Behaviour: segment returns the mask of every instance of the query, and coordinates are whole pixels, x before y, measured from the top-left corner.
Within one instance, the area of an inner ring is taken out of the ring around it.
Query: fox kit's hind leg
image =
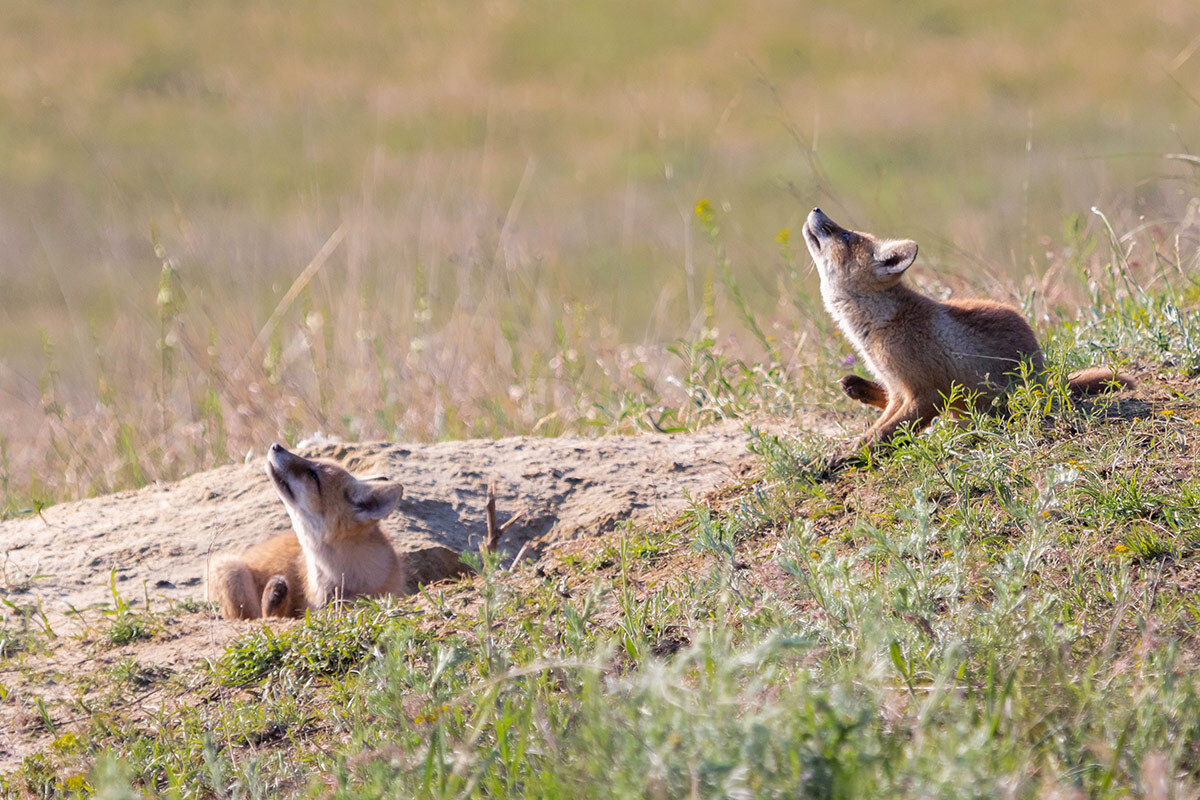
[[[873,381],[851,374],[843,377],[840,381],[841,390],[850,398],[885,411],[888,404],[888,394],[886,389],[881,385]]]
[[[206,595],[209,600],[218,603],[221,616],[227,619],[251,619],[259,617],[261,609],[261,598],[256,590],[250,569],[242,559],[229,554],[218,554],[212,558],[209,566],[206,583]]]

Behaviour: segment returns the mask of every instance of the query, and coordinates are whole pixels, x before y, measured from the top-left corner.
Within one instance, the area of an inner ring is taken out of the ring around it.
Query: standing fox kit
[[[240,555],[221,553],[212,558],[206,577],[207,598],[218,603],[223,618],[244,618],[302,616],[308,608],[318,608],[336,599],[348,599],[362,595],[402,594],[406,578],[399,559],[378,523],[391,513],[403,495],[403,487],[399,483],[359,480],[335,463],[305,459],[274,443],[267,457],[266,470],[285,506],[294,530],[252,546]]]
[[[919,248],[913,240],[880,240],[868,234],[843,229],[819,209],[813,209],[803,228],[805,241],[818,269],[824,306],[861,356],[878,383],[850,374],[840,380],[844,394],[884,412],[855,446],[873,448],[891,439],[903,425],[924,428],[941,412],[956,383],[986,403],[1009,389],[1022,362],[1028,362],[1036,376],[1045,369],[1042,354],[1033,330],[1016,309],[990,300],[938,301],[918,293],[901,283],[901,276],[915,260]],[[1131,387],[1133,380],[1108,368],[1089,368],[1069,375],[1069,387],[1075,395],[1093,394],[1114,386]]]

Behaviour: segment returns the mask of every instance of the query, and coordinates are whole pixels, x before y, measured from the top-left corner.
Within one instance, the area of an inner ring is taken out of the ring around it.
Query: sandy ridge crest
[[[486,529],[484,513],[487,483],[496,480],[500,523],[522,510],[525,514],[507,533],[500,547],[511,554],[528,543],[527,552],[536,553],[563,541],[609,533],[625,520],[643,521],[675,515],[693,498],[743,478],[754,461],[745,424],[728,423],[690,434],[617,436],[592,439],[523,437],[417,445],[392,443],[326,444],[301,450],[308,457],[332,458],[359,475],[386,475],[405,484],[405,499],[383,527],[408,562],[413,577],[424,582],[442,578],[460,568],[457,553],[477,546]],[[202,573],[210,553],[241,548],[289,528],[288,517],[263,471],[261,458],[250,464],[221,467],[167,484],[54,506],[35,516],[0,522],[0,595],[19,605],[39,601],[48,614],[86,608],[111,601],[110,576],[115,569],[118,590],[127,600],[200,598]]]

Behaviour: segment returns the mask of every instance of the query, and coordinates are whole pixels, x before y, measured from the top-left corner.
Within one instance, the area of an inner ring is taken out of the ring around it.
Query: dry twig
[[[495,553],[501,538],[507,531],[511,527],[526,515],[528,509],[521,509],[501,525],[497,523],[496,512],[496,485],[494,480],[488,484],[487,491],[486,514],[487,538],[480,548]]]

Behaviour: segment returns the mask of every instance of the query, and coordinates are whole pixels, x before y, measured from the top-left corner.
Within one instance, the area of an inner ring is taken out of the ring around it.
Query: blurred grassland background
[[[290,3],[154,0],[105,3],[9,0],[0,10],[0,514],[175,476],[319,431],[350,438],[422,439],[690,427],[735,411],[833,403],[831,357],[850,352],[828,329],[802,242],[787,235],[817,203],[845,224],[920,241],[919,284],[992,293],[1040,314],[1069,312],[1083,292],[1103,209],[1119,231],[1149,232],[1184,219],[1198,188],[1195,165],[1162,157],[1200,146],[1200,4],[1184,0],[1141,3],[1037,2],[548,2]],[[714,396],[731,374],[763,389],[733,410]],[[328,254],[281,304],[293,282],[327,243]],[[713,211],[707,225],[694,211],[702,198]]]

